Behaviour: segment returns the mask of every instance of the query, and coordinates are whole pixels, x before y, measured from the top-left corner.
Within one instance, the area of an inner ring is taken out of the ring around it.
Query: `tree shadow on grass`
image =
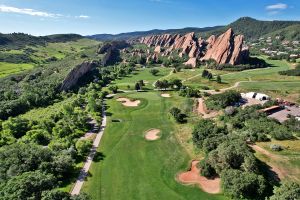
[[[114,115],[110,112],[106,112],[106,116],[109,117],[113,116]]]
[[[280,184],[280,179],[277,173],[273,171],[271,167],[265,163],[259,160],[256,162],[258,162],[259,170],[262,174],[266,180],[266,191],[265,189],[266,196],[271,196],[273,194],[273,190],[274,186],[279,186]]]
[[[96,152],[93,159],[93,162],[99,163],[99,162],[104,160],[106,156],[101,152]]]

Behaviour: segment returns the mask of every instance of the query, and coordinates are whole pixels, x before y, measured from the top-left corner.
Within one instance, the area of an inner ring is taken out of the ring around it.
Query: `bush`
[[[89,153],[92,146],[92,141],[90,140],[85,140],[81,139],[77,141],[75,145],[75,146],[77,150],[79,155],[84,156],[85,156]]]
[[[153,76],[156,76],[159,72],[159,70],[157,69],[151,69],[150,72]]]
[[[239,92],[235,91],[226,91],[226,92],[219,94],[213,95],[208,98],[205,103],[206,103],[207,108],[213,110],[225,108],[228,106],[232,106],[234,105],[242,99],[241,95]]]
[[[182,88],[179,93],[179,95],[185,97],[189,97],[200,98],[201,96],[201,94],[199,90],[187,87],[183,88]]]
[[[181,114],[181,110],[175,107],[173,107],[170,111],[171,114],[175,119],[178,123],[185,123],[186,121],[186,115],[182,113]]]
[[[203,160],[199,163],[199,167],[201,168],[201,175],[207,178],[212,178],[216,176],[217,175],[215,169],[210,165]]]
[[[272,150],[273,151],[282,151],[283,150],[282,146],[274,144],[271,144],[270,147]]]

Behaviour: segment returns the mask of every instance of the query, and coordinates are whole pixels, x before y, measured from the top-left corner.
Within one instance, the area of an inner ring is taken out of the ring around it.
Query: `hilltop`
[[[40,45],[44,45],[48,43],[53,43],[66,42],[75,41],[83,38],[83,36],[76,34],[59,34],[44,36],[34,36],[27,34],[21,33],[1,34],[0,32],[0,48],[3,49],[18,49],[23,48],[29,45],[33,46]]]
[[[238,34],[243,34],[246,39],[256,39],[265,35],[270,34],[274,32],[278,32],[282,29],[286,29],[288,27],[294,26],[294,25],[300,25],[300,21],[262,21],[258,20],[248,17],[242,17],[226,26],[218,26],[202,28],[185,28],[179,29],[157,30],[158,29],[148,31],[132,32],[117,34],[116,35],[110,34],[99,34],[95,35],[87,36],[89,38],[103,41],[112,40],[125,40],[132,39],[149,36],[149,35],[172,34],[185,34],[190,32],[194,32],[197,35],[207,38],[212,34],[217,35],[221,34],[230,28],[232,28]],[[299,26],[297,26],[296,32],[300,33]],[[280,33],[287,33],[284,31]],[[294,37],[290,38],[294,40]]]

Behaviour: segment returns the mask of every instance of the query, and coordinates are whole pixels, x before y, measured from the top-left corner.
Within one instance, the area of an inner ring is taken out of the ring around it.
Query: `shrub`
[[[151,69],[150,72],[153,76],[156,76],[159,72],[159,70],[157,69]]]
[[[77,150],[79,155],[84,156],[85,156],[89,153],[92,146],[92,141],[90,140],[85,140],[81,139],[77,141],[75,145],[75,146]]]
[[[178,123],[185,123],[186,121],[186,115],[182,113],[181,114],[181,110],[175,107],[173,107],[170,111],[171,114],[175,119]]]
[[[240,101],[242,98],[240,93],[236,91],[227,91],[223,93],[210,96],[206,101],[206,104],[207,108],[213,110],[225,108],[228,106],[232,106],[236,103]]]
[[[282,146],[274,144],[271,144],[270,147],[272,150],[273,151],[279,151],[283,150]]]
[[[216,176],[217,175],[215,169],[210,165],[203,160],[199,163],[199,167],[201,168],[201,175],[208,178],[212,178]]]

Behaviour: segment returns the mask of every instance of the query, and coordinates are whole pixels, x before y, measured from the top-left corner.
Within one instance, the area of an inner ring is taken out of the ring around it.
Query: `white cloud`
[[[39,11],[33,9],[23,8],[18,8],[4,5],[0,5],[0,12],[9,13],[23,14],[26,15],[42,17],[49,17],[54,18],[61,17],[64,15],[51,13],[47,12]]]
[[[288,5],[283,3],[277,3],[279,4],[275,4],[267,6],[266,7],[267,10],[284,10],[288,8]]]
[[[85,19],[89,19],[90,17],[91,16],[83,15],[79,15],[81,16],[76,16],[76,18]]]

